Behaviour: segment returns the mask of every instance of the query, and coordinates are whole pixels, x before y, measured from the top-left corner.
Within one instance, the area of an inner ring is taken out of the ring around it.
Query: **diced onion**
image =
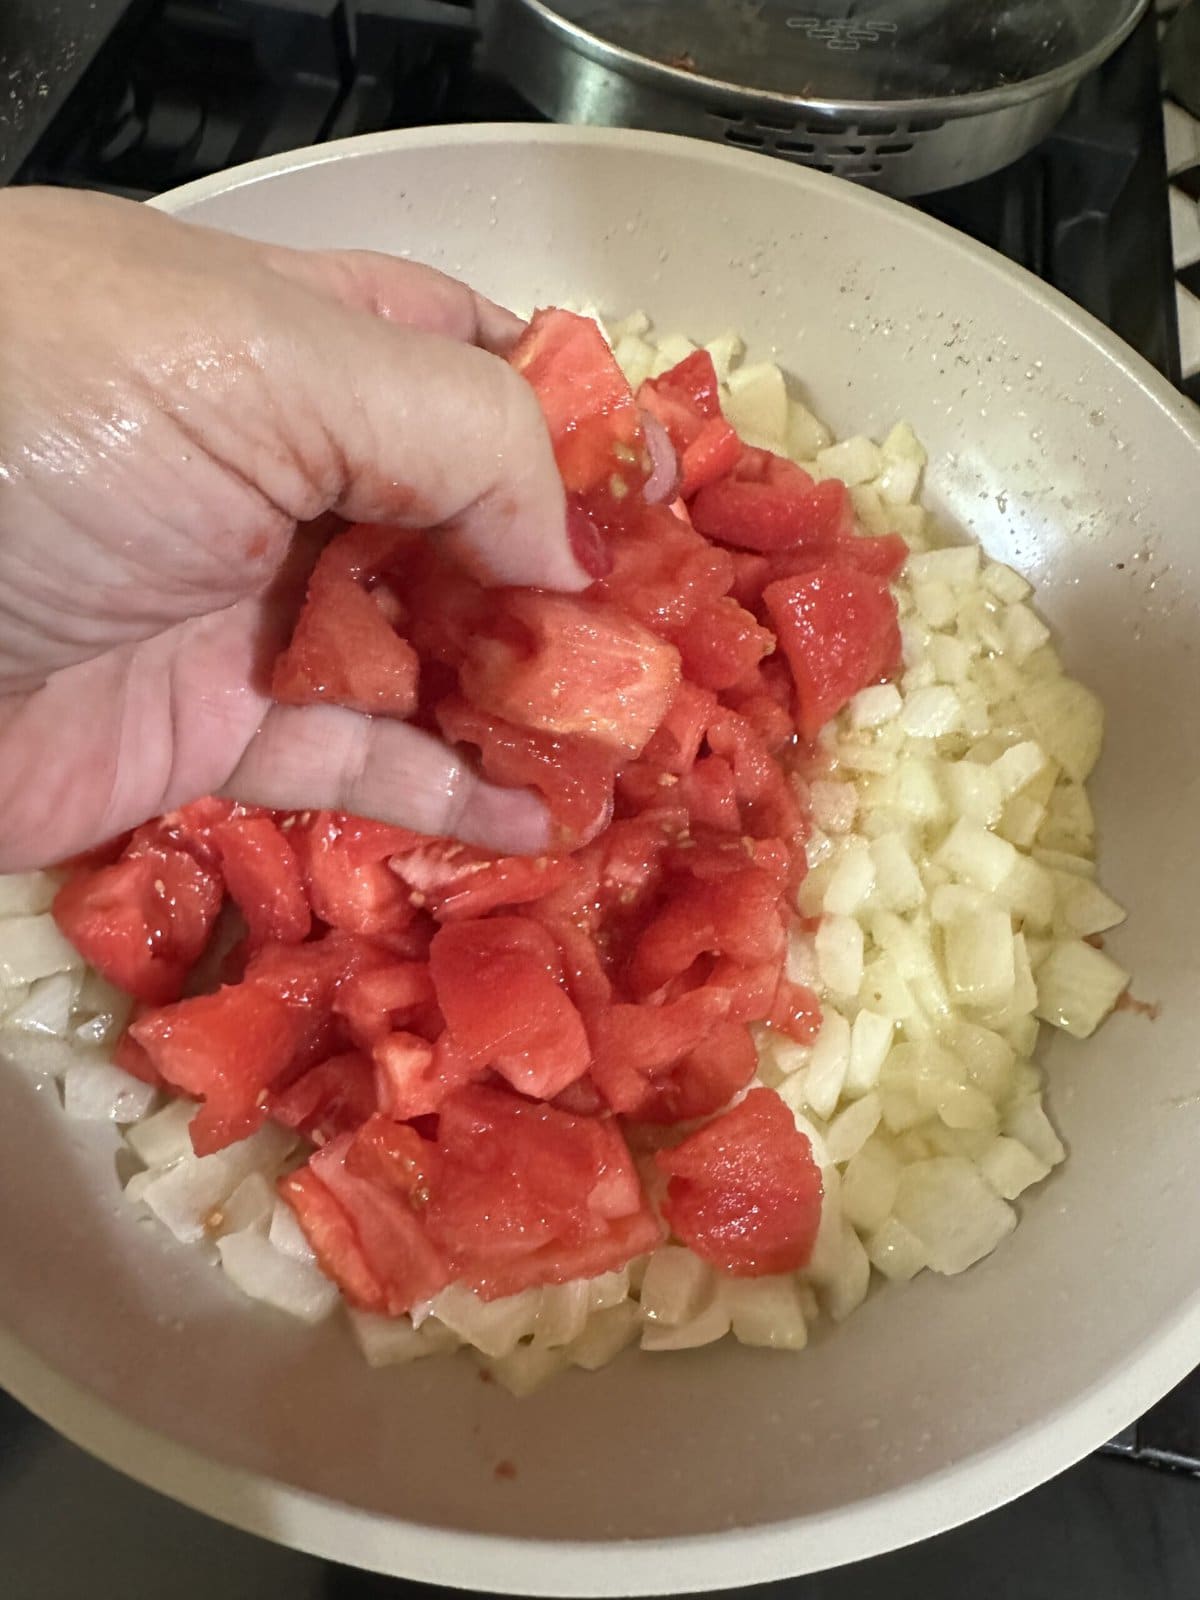
[[[144,1117],[157,1098],[157,1091],[153,1086],[133,1077],[111,1063],[82,1061],[68,1067],[63,1077],[64,1109],[69,1116],[81,1120],[132,1124]]]
[[[319,1322],[333,1311],[339,1300],[339,1288],[313,1265],[290,1258],[275,1250],[258,1230],[227,1234],[216,1242],[222,1266],[230,1280],[245,1294],[309,1323]]]

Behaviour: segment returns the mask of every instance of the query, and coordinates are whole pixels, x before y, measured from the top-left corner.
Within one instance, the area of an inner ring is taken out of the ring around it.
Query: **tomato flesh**
[[[738,1104],[674,1147],[655,1156],[657,1166],[670,1178],[662,1211],[677,1237],[703,1259],[732,1276],[751,1277],[795,1271],[809,1261],[820,1220],[822,1184],[809,1141],[796,1128],[790,1111],[770,1089],[754,1089]]]

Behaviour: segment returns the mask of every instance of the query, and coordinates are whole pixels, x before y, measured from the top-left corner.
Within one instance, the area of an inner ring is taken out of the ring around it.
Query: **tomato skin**
[[[796,688],[797,722],[804,737],[810,740],[861,689],[892,676],[899,666],[901,645],[895,601],[883,580],[826,562],[805,575],[777,581],[765,588],[763,598],[792,672]]]
[[[284,832],[268,817],[240,817],[224,821],[214,828],[212,836],[218,855],[226,889],[247,922],[251,948],[267,942],[298,943],[307,937],[311,929],[311,914],[300,861]]]
[[[223,901],[220,879],[186,851],[151,842],[139,843],[136,835],[122,859],[109,865],[79,870],[61,886],[52,908],[58,926],[84,958],[112,983],[134,997],[153,1005],[178,998],[188,973],[203,952]]]
[[[583,1023],[562,982],[558,947],[548,931],[530,918],[496,916],[482,921],[445,925],[434,938],[430,954],[430,969],[437,997],[452,1041],[480,1067],[492,1066],[516,1088],[541,1098],[551,1098],[585,1072],[591,1056]]]
[[[680,679],[678,650],[616,608],[589,598],[514,589],[497,599],[498,620],[509,636],[483,635],[471,641],[459,676],[465,696],[481,709],[520,725],[556,735],[584,737],[625,755],[638,755],[664,717]]]
[[[694,1252],[730,1276],[751,1277],[795,1271],[809,1261],[820,1220],[823,1184],[808,1140],[796,1128],[790,1111],[772,1090],[753,1088],[739,1104],[672,1148],[658,1153],[655,1164],[670,1178],[662,1211],[674,1234]]]

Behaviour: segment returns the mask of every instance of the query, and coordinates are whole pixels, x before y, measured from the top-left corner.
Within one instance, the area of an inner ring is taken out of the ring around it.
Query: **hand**
[[[326,514],[428,529],[491,581],[578,590],[589,582],[566,537],[564,496],[534,394],[500,358],[521,331],[518,319],[451,279],[405,261],[363,252],[299,252],[252,244],[124,202],[62,191],[17,189],[0,193],[0,784],[0,872],[57,861],[210,791],[279,808],[333,807],[516,851],[541,849],[548,827],[536,798],[484,784],[445,747],[418,729],[332,707],[286,708],[270,703],[260,669],[283,641],[313,538],[295,531]]]

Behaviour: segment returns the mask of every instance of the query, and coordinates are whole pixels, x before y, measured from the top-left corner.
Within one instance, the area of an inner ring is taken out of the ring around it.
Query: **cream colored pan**
[[[796,1358],[723,1346],[670,1359],[631,1355],[598,1375],[571,1374],[522,1403],[483,1383],[466,1361],[372,1372],[337,1323],[308,1330],[244,1302],[214,1271],[118,1206],[110,1141],[67,1120],[17,1073],[0,1077],[0,1381],[69,1436],[139,1479],[240,1526],[327,1557],[446,1584],[550,1595],[654,1593],[736,1586],[830,1566],[926,1537],[1022,1493],[1105,1441],[1200,1362],[1200,426],[1184,400],[1099,325],[1004,260],[894,202],[781,163],[669,137],[564,128],[476,127],[387,134],[272,159],[187,188],[158,203],[179,215],[296,246],[356,245],[412,254],[520,307],[566,299],[618,313],[642,306],[663,326],[704,335],[732,326],[798,377],[835,429],[876,433],[906,417],[929,448],[931,499],[990,550],[1033,576],[1070,668],[1104,697],[1110,732],[1095,791],[1105,882],[1131,913],[1111,947],[1161,1017],[1116,1016],[1089,1044],[1050,1049],[1051,1108],[1071,1150],[1066,1166],[1024,1203],[1022,1227],[967,1276],[879,1291],[845,1327]],[[497,1480],[498,1460],[514,1461],[516,1477]]]

